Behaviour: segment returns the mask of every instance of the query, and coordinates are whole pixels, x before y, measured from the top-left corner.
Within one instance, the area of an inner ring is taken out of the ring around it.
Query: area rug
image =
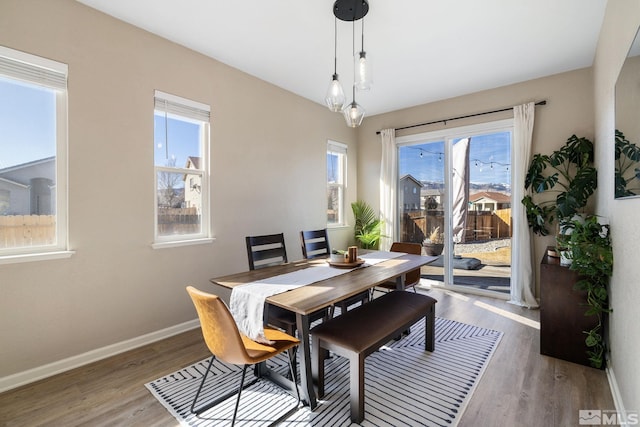
[[[431,353],[424,350],[424,320],[411,327],[411,333],[398,341],[392,341],[367,358],[365,364],[365,418],[361,426],[456,426],[502,336],[500,332],[436,317],[436,338],[435,351]],[[267,380],[261,380],[243,391],[235,426],[266,426],[275,424],[286,426],[350,426],[349,397],[349,383],[348,360],[334,354],[326,363],[325,395],[313,412],[306,406],[290,412],[297,399]],[[189,408],[208,364],[207,359],[146,384],[148,389],[183,426],[212,426],[229,425],[235,404],[234,396],[198,416],[191,414]],[[239,368],[214,361],[214,375],[210,374],[200,399],[212,399],[237,386],[240,376]],[[287,362],[282,358],[273,362],[272,368],[286,373]]]

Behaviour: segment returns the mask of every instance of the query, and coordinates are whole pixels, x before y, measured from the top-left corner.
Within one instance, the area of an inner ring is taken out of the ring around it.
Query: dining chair
[[[322,257],[328,257],[330,254],[330,247],[327,230],[326,229],[303,231],[300,232],[301,244],[302,251],[304,259],[310,259]]]
[[[277,234],[255,236],[248,236],[245,238],[249,265],[250,270],[289,262],[288,261],[284,237],[282,232]]]
[[[283,232],[277,234],[254,236],[246,236],[246,241],[248,260],[250,270],[254,270],[270,266],[286,263],[288,262]],[[267,309],[267,323],[275,327],[283,329],[289,334],[295,336],[296,330],[296,318],[295,313],[277,306],[269,305]],[[329,309],[324,309],[310,315],[310,322],[311,322],[329,317]]]
[[[238,328],[227,306],[218,296],[201,291],[189,285],[186,289],[194,304],[200,321],[203,337],[206,344],[212,355],[209,363],[190,408],[192,413],[199,414],[234,395],[237,393],[237,397],[231,425],[235,425],[242,390],[257,382],[257,377],[245,385],[246,370],[248,366],[263,362],[298,346],[298,339],[277,329],[265,328],[264,333],[266,338],[274,343],[270,345],[265,345],[254,341],[239,332]],[[216,358],[225,363],[243,366],[239,387],[199,407],[195,407],[199,398],[208,375]],[[290,352],[288,358],[290,374],[296,385],[296,372],[294,368],[294,362]],[[294,386],[297,396],[296,409],[299,405],[301,400],[298,388]]]
[[[389,251],[394,252],[400,252],[417,255],[421,255],[422,251],[422,245],[418,243],[402,242],[393,242]],[[406,273],[405,280],[405,289],[412,288],[415,293],[416,291],[415,286],[420,283],[421,273],[419,268]],[[376,288],[381,288],[386,291],[396,290],[396,281],[389,281],[378,285]]]
[[[329,257],[331,250],[328,237],[327,229],[303,231],[300,232],[302,252],[305,259],[312,259],[322,257]],[[365,291],[335,304],[340,307],[342,313],[346,312],[349,307],[357,303],[364,304],[370,300],[370,291]],[[330,317],[333,317],[334,310],[330,309]]]

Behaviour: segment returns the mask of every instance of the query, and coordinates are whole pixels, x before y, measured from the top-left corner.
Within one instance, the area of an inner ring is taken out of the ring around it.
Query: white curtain
[[[396,200],[397,178],[397,149],[395,141],[395,129],[385,129],[380,132],[381,136],[382,149],[380,179],[380,214],[383,221],[382,234],[388,237],[383,237],[380,242],[380,250],[389,250],[393,240],[394,232],[396,225]]]
[[[512,215],[513,219],[511,296],[510,303],[531,308],[539,307],[534,295],[535,280],[533,272],[532,241],[524,207],[521,202],[525,195],[524,182],[531,156],[531,149],[535,107],[534,102],[514,107],[514,124],[513,153],[514,173],[512,185]]]

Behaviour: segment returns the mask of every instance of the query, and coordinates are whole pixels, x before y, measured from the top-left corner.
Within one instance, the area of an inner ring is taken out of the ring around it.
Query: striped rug
[[[433,353],[424,351],[424,320],[412,327],[411,334],[398,341],[393,341],[368,357],[365,364],[365,419],[361,426],[456,426],[503,333],[436,317],[436,347]],[[236,426],[268,426],[276,422],[284,426],[350,426],[348,360],[334,355],[326,364],[326,393],[314,412],[303,406],[296,411],[289,412],[295,403],[295,398],[268,381],[262,380],[243,391]],[[235,396],[196,417],[188,410],[209,361],[204,360],[149,383],[145,386],[183,426],[217,426],[230,424],[235,402]],[[210,374],[200,399],[210,399],[238,386],[240,375],[240,369],[215,361],[215,375]],[[282,358],[272,363],[271,368],[287,372],[287,362]]]

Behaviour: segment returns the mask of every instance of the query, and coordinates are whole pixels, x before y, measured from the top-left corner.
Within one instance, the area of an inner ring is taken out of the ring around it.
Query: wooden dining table
[[[338,303],[350,297],[389,281],[395,281],[397,290],[404,290],[405,274],[432,262],[438,257],[407,254],[372,265],[365,265],[333,278],[320,281],[268,297],[265,302],[294,312],[296,316],[297,330],[300,341],[300,383],[303,399],[312,409],[318,406],[311,373],[310,326],[310,314]],[[326,259],[312,259],[287,263],[210,279],[214,286],[230,290],[237,286],[307,268],[328,263]],[[290,380],[274,372],[263,371],[261,373],[285,388],[294,388]]]

